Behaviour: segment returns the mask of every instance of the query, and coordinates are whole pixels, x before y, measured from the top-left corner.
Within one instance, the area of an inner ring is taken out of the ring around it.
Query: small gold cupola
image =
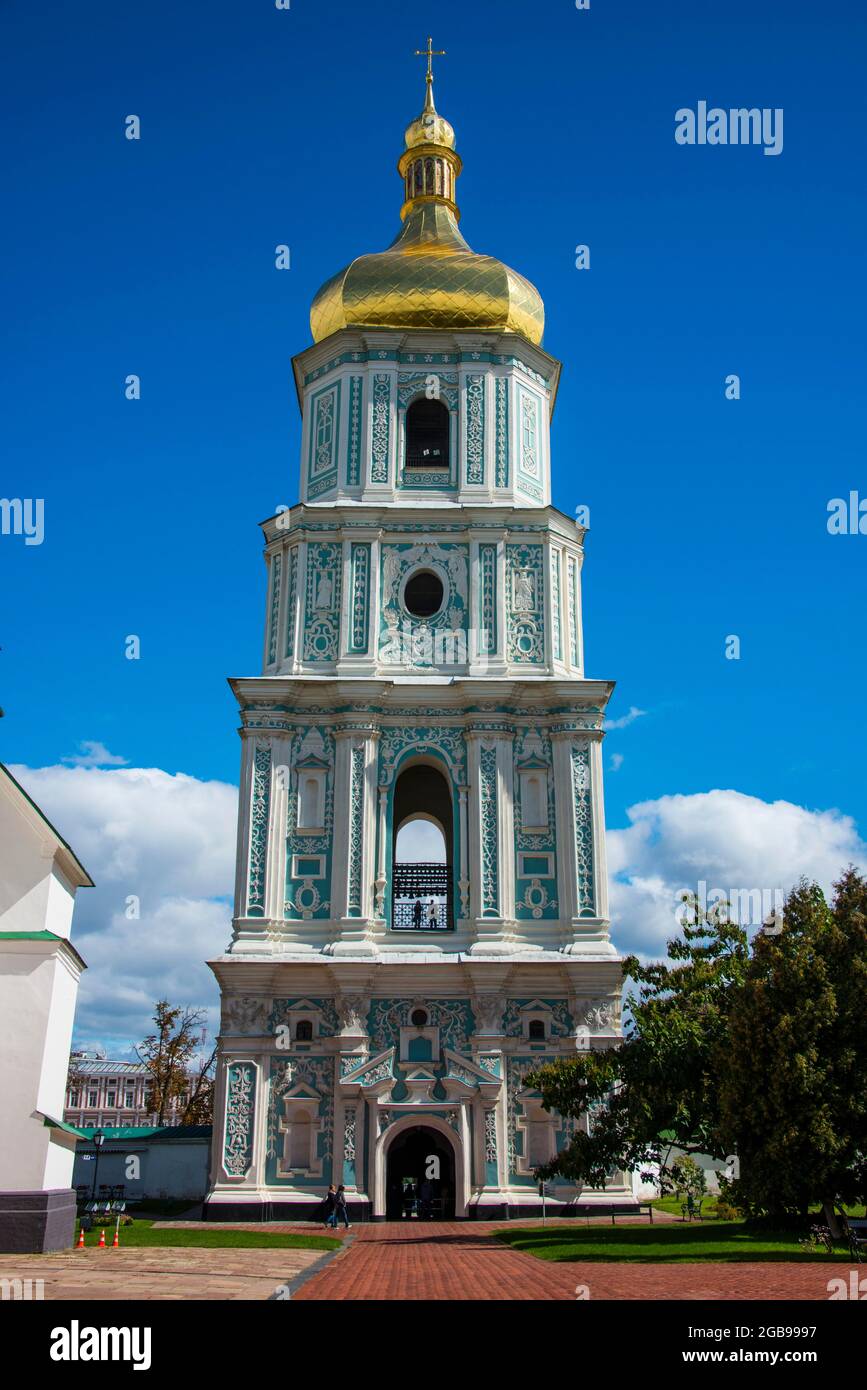
[[[405,201],[400,213],[403,222],[419,207],[436,202],[445,204],[457,220],[460,216],[455,197],[455,185],[463,164],[455,149],[455,134],[452,125],[436,111],[433,94],[433,79],[432,60],[434,56],[445,56],[445,50],[434,51],[429,37],[427,50],[416,50],[416,56],[427,56],[426,97],[422,112],[407,128],[405,134],[406,149],[398,163],[398,170],[405,182]]]

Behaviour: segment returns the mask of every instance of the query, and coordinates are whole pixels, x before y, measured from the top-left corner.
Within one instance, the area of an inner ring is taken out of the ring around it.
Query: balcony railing
[[[394,864],[392,884],[392,927],[396,930],[442,931],[453,929],[451,867],[441,863]]]
[[[406,453],[405,466],[410,469],[430,469],[441,468],[445,470],[449,469],[449,456],[447,448],[421,446],[417,445],[407,447]]]

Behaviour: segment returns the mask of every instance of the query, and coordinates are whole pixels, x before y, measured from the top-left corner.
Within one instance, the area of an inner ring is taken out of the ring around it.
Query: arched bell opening
[[[392,808],[391,883],[391,925],[394,930],[441,931],[453,929],[454,819],[452,792],[446,778],[438,768],[427,763],[415,763],[400,773],[394,788]]]
[[[448,408],[441,400],[419,397],[410,404],[406,413],[406,450],[405,465],[407,469],[427,469],[436,468],[449,469],[450,416]]]

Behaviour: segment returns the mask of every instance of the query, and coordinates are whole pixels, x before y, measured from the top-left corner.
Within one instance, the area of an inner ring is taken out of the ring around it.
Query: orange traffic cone
[[[84,1232],[83,1227],[80,1230],[79,1237],[76,1248],[81,1249],[85,1248]]]
[[[112,1248],[119,1248],[119,1236],[118,1229],[116,1228],[112,1244]]]
[[[100,1232],[100,1238],[98,1244],[98,1248],[106,1248],[105,1233],[104,1228]]]

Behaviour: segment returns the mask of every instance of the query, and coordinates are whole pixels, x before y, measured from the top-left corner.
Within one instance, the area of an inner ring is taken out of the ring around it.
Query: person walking
[[[336,1193],[333,1225],[336,1229],[338,1218],[342,1218],[345,1229],[349,1229],[351,1224],[348,1217],[348,1209],[346,1200],[345,1187],[341,1184],[338,1188]]]
[[[334,1185],[330,1184],[323,1205],[323,1215],[325,1228],[336,1228],[337,1222],[337,1195]]]

